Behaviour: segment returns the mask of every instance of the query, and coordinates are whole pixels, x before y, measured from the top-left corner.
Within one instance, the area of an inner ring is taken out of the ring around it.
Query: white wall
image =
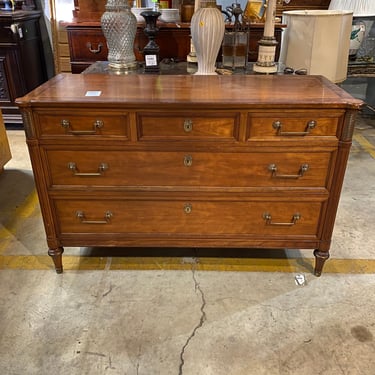
[[[74,1],[72,0],[55,0],[56,13],[56,17],[57,21],[62,21],[60,20],[68,21],[72,19],[72,11],[74,8]]]

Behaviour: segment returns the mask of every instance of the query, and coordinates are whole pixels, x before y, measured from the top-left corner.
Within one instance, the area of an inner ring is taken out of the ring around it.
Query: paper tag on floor
[[[297,274],[295,277],[295,281],[296,285],[301,286],[305,285],[306,279],[305,281],[305,276],[302,274]]]

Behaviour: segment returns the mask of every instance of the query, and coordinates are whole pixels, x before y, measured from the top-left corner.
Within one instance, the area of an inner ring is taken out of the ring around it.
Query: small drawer
[[[337,137],[338,129],[343,112],[317,111],[299,111],[275,113],[249,113],[247,124],[247,140],[274,139],[274,140],[293,139],[301,139],[307,137]]]
[[[77,233],[120,233],[136,235],[153,235],[157,233],[159,237],[188,235],[193,236],[209,235],[214,236],[240,235],[260,238],[264,236],[300,236],[304,238],[316,238],[318,234],[318,224],[322,209],[322,202],[294,201],[292,197],[289,201],[212,201],[182,199],[170,201],[166,200],[136,199],[101,199],[95,200],[70,198],[72,199],[56,199],[54,203],[62,234]]]
[[[68,32],[69,38],[69,42],[71,58],[72,61],[107,61],[108,51],[106,41],[101,29],[87,29],[81,30],[83,29]]]
[[[91,110],[87,110],[80,108],[82,109],[71,109],[60,114],[56,113],[42,112],[36,113],[38,127],[42,137],[48,136],[81,137],[85,136],[92,137],[118,137],[129,138],[129,117],[127,113],[104,114],[99,112],[97,113]],[[75,112],[79,112],[82,114],[70,114]]]
[[[329,182],[328,177],[333,155],[329,152],[295,153],[218,153],[178,152],[96,151],[92,150],[80,151],[75,150],[65,151],[46,148],[44,153],[46,170],[50,171],[50,185],[95,186],[119,186],[154,187],[164,188],[173,186],[181,188],[202,187],[228,189],[233,188],[264,187],[275,188],[296,187],[321,188],[328,187]]]
[[[239,132],[240,114],[236,112],[211,113],[207,112],[201,114],[188,112],[164,113],[141,112],[137,114],[137,119],[138,139],[142,141],[169,140],[190,140],[233,141],[238,140]]]

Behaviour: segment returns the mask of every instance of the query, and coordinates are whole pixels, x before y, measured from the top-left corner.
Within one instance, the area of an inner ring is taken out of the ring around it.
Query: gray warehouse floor
[[[320,278],[312,276],[313,255],[311,250],[273,252],[270,258],[268,253],[247,251],[244,258],[224,250],[222,257],[193,249],[183,249],[173,256],[166,250],[136,253],[131,249],[106,252],[102,249],[66,248],[63,257],[65,272],[57,276],[48,253],[23,130],[7,130],[13,156],[0,177],[0,374],[9,375],[55,374],[172,375],[310,375],[375,375],[375,162],[375,119],[359,117],[357,124],[334,232],[331,255]],[[304,285],[296,285],[297,275],[305,276]]]

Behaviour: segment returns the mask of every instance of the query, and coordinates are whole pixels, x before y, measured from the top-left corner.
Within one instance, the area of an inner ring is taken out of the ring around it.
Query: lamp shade
[[[347,75],[348,59],[349,47],[353,13],[349,11],[309,10],[304,10],[300,11],[289,11],[283,12],[283,23],[287,25],[283,33],[281,49],[279,62],[295,69],[306,69],[308,74],[313,75],[323,75],[333,82],[337,83],[345,80]]]
[[[353,11],[353,17],[364,17],[375,16],[375,0],[331,0],[329,7],[329,10],[344,10]]]

